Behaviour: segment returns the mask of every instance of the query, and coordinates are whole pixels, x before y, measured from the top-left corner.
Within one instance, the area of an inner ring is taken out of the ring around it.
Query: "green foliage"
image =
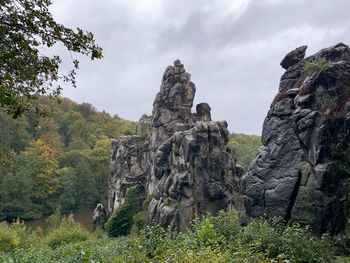
[[[40,263],[67,262],[129,262],[133,263],[140,262],[159,262],[186,263],[190,262],[213,263],[240,263],[245,262],[249,263],[296,262],[332,262],[333,258],[330,252],[329,241],[327,236],[320,238],[313,236],[308,229],[296,224],[286,224],[280,219],[267,220],[263,219],[252,220],[246,227],[239,226],[237,212],[221,212],[215,217],[208,217],[195,221],[192,228],[182,234],[154,225],[148,226],[136,236],[120,237],[111,239],[101,234],[98,237],[83,230],[70,219],[65,219],[57,229],[51,229],[45,238],[37,240],[37,246],[32,246],[18,241],[16,234],[6,232],[11,227],[5,224],[6,231],[1,231],[0,235],[11,236],[3,240],[14,240],[14,247],[4,252],[0,252],[0,262],[36,262]],[[82,236],[81,232],[87,234]]]
[[[293,262],[331,262],[330,241],[327,235],[325,235],[320,239],[312,235],[308,228],[304,228],[296,223],[290,223],[286,225],[281,219],[273,219],[269,221],[261,219],[257,219],[248,224],[248,226],[242,229],[240,236],[240,243],[242,251],[249,251],[249,253],[259,253],[268,258],[285,259],[291,260]]]
[[[212,222],[211,218],[205,218],[200,221],[196,222],[194,225],[194,233],[197,244],[200,248],[203,247],[218,248],[224,242],[224,238],[216,229],[213,223]]]
[[[18,220],[10,224],[3,222],[0,223],[0,251],[5,251],[5,252],[14,250],[18,248],[28,248],[32,247],[37,244],[39,238],[35,232],[27,230],[26,226]]]
[[[236,211],[226,212],[225,213],[223,210],[219,211],[218,215],[214,217],[210,217],[210,219],[216,230],[218,234],[224,238],[227,243],[233,244],[237,241],[241,228],[239,221],[238,215]]]
[[[129,188],[126,194],[124,203],[119,206],[113,213],[108,221],[105,225],[105,229],[107,230],[109,236],[112,237],[127,235],[129,234],[133,225],[133,218],[137,213],[141,211],[142,207],[142,192],[137,188]]]
[[[46,220],[48,224],[50,230],[51,229],[55,229],[59,227],[61,223],[62,219],[62,215],[61,208],[59,207],[57,208],[56,208],[53,214],[49,216]]]
[[[148,207],[153,198],[153,196],[152,195],[148,195],[142,204],[142,211],[139,212],[133,216],[133,223],[137,230],[139,231],[145,228],[146,223],[146,219],[148,210]]]
[[[309,60],[305,62],[304,69],[305,73],[309,75],[313,73],[328,69],[329,68],[331,64],[327,59],[321,57],[310,60]]]
[[[261,145],[261,140],[260,136],[254,135],[249,135],[232,133],[231,135],[230,133],[230,139],[228,145],[228,146],[231,150],[233,155],[237,158],[237,164],[242,166],[245,169],[243,170],[247,169],[250,163],[253,159],[258,149]]]
[[[0,107],[15,118],[34,107],[37,112],[45,112],[45,110],[35,103],[39,95],[47,94],[56,98],[61,92],[62,88],[58,85],[58,81],[66,82],[76,87],[75,71],[79,68],[79,63],[76,59],[72,59],[73,69],[67,74],[60,72],[61,58],[57,55],[48,56],[43,50],[49,49],[56,44],[60,44],[67,48],[68,51],[78,53],[89,56],[92,60],[102,58],[102,49],[95,44],[93,34],[78,28],[75,30],[68,28],[56,22],[50,12],[51,0],[0,0],[1,7],[0,20],[0,36],[1,40],[0,45],[0,62],[1,66],[0,73]]]
[[[59,227],[50,232],[46,238],[46,242],[49,246],[54,248],[62,245],[63,244],[74,243],[84,241],[88,239],[89,237],[89,232],[85,229],[78,223],[75,222],[72,215],[63,218]]]
[[[16,232],[7,224],[8,223],[3,222],[1,223],[0,224],[0,251],[9,251],[19,247],[19,239]]]
[[[19,217],[23,219],[33,218],[37,218],[41,216],[40,212],[32,201],[32,193],[33,183],[32,179],[28,177],[23,173],[8,173],[4,175],[0,185],[0,221],[3,220],[11,221]]]
[[[107,185],[110,143],[111,139],[122,135],[125,131],[134,129],[134,124],[116,116],[112,116],[105,112],[99,112],[91,105],[87,103],[78,104],[66,98],[61,98],[61,104],[56,104],[47,97],[39,97],[38,102],[42,107],[50,108],[53,113],[50,117],[42,117],[35,114],[29,114],[20,118],[13,119],[0,110],[0,119],[1,123],[0,136],[0,182],[0,220],[6,220],[10,221],[16,218],[31,219],[51,214],[56,207],[60,206],[63,212],[68,212],[86,209],[94,206],[99,202],[106,203],[107,197]]]

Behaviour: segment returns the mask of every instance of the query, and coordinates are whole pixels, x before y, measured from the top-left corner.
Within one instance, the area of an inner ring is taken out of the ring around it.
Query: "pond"
[[[91,208],[90,210],[86,210],[72,213],[75,220],[77,222],[84,226],[86,229],[90,230],[91,226],[93,210]],[[41,228],[44,230],[46,230],[48,226],[47,217],[43,217],[38,219],[26,221],[24,222],[27,227],[32,228],[40,227]]]

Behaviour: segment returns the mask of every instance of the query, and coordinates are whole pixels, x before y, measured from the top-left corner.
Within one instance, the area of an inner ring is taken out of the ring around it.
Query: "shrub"
[[[316,59],[306,61],[304,67],[304,71],[309,75],[313,73],[328,69],[329,68],[331,64],[327,59],[323,58],[314,58]]]
[[[5,222],[1,222],[0,225],[0,251],[10,251],[14,249],[19,247],[20,243],[20,241],[18,236],[16,232],[14,231],[13,230],[10,225]]]
[[[239,238],[241,246],[237,250],[249,252],[247,254],[251,255],[255,253],[260,254],[266,258],[283,260],[281,259],[289,260],[292,262],[331,262],[331,258],[330,241],[326,235],[321,238],[315,237],[307,227],[303,227],[296,223],[291,223],[285,224],[282,219],[276,218],[270,220],[262,219],[256,219],[249,223],[246,227],[242,228],[241,233]]]
[[[301,227],[298,223],[291,223],[284,229],[282,237],[281,247],[285,256],[293,262],[331,262],[330,240],[327,234],[320,238],[314,237],[307,227],[305,228]]]
[[[13,250],[17,248],[28,248],[38,244],[39,238],[38,234],[34,231],[31,231],[27,229],[23,222],[16,220],[12,224],[8,224],[5,222],[0,222],[0,251],[9,251]]]
[[[224,243],[224,237],[217,232],[214,225],[211,221],[212,221],[211,218],[207,217],[203,219],[194,223],[194,229],[193,229],[195,240],[199,248],[203,248],[207,247],[216,248],[220,246],[220,245]]]
[[[276,220],[270,224],[267,220],[263,219],[256,219],[251,222],[245,227],[241,229],[239,237],[241,248],[238,248],[244,250],[251,251],[254,253],[261,253],[266,256],[270,258],[275,258],[280,254],[281,242],[282,242],[281,238],[280,227],[280,221]]]
[[[144,228],[146,224],[146,219],[147,215],[148,207],[153,198],[153,196],[152,195],[148,195],[142,204],[142,211],[139,212],[133,216],[133,223],[137,230],[139,231],[143,229],[145,229]]]
[[[46,220],[47,224],[48,222],[49,229],[54,229],[59,227],[62,220],[62,215],[61,208],[59,207],[55,209],[53,214],[50,215]]]
[[[78,223],[75,222],[72,215],[68,216],[70,217],[65,217],[63,218],[59,227],[49,232],[46,238],[46,241],[49,246],[54,248],[63,245],[61,244],[66,244],[75,242],[79,242],[87,240],[89,237],[89,232],[82,226]]]
[[[141,211],[142,207],[142,198],[141,200],[142,193],[141,189],[137,188],[129,188],[126,194],[125,202],[118,207],[112,214],[110,218],[105,225],[105,229],[110,237],[114,237],[121,236],[129,234],[133,225],[133,219],[134,215]]]
[[[230,242],[231,243],[237,241],[238,236],[241,230],[241,226],[240,225],[237,211],[234,211],[226,212],[222,210],[218,212],[218,216],[212,217],[210,219],[214,226],[217,232],[221,235],[226,239],[226,242]]]

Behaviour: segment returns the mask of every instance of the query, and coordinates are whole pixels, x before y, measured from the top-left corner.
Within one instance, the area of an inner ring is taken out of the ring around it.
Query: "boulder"
[[[308,46],[301,46],[290,52],[284,57],[280,64],[284,69],[287,69],[303,60],[304,59],[307,47]]]

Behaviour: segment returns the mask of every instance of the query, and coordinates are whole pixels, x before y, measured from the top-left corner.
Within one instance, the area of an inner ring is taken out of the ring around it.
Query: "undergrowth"
[[[17,235],[17,224],[15,227],[2,223],[0,235],[0,262],[35,262],[39,263],[64,262],[99,262],[103,263],[110,262],[126,262],[130,263],[143,262],[187,262],[213,263],[230,262],[234,263],[283,262],[331,262],[332,258],[329,237],[326,235],[320,238],[314,237],[308,229],[296,224],[286,224],[280,219],[267,220],[263,219],[252,220],[246,227],[239,226],[238,215],[234,212],[220,212],[218,216],[195,220],[191,228],[185,233],[174,232],[156,225],[148,226],[136,235],[114,238],[110,238],[104,233],[93,234],[82,231],[75,231],[81,228],[72,218],[64,219],[58,228],[54,229],[42,236],[36,235],[34,231],[25,230],[32,235],[31,239],[36,236],[37,243],[25,242],[27,235]],[[3,246],[9,240],[15,240],[11,246]]]

